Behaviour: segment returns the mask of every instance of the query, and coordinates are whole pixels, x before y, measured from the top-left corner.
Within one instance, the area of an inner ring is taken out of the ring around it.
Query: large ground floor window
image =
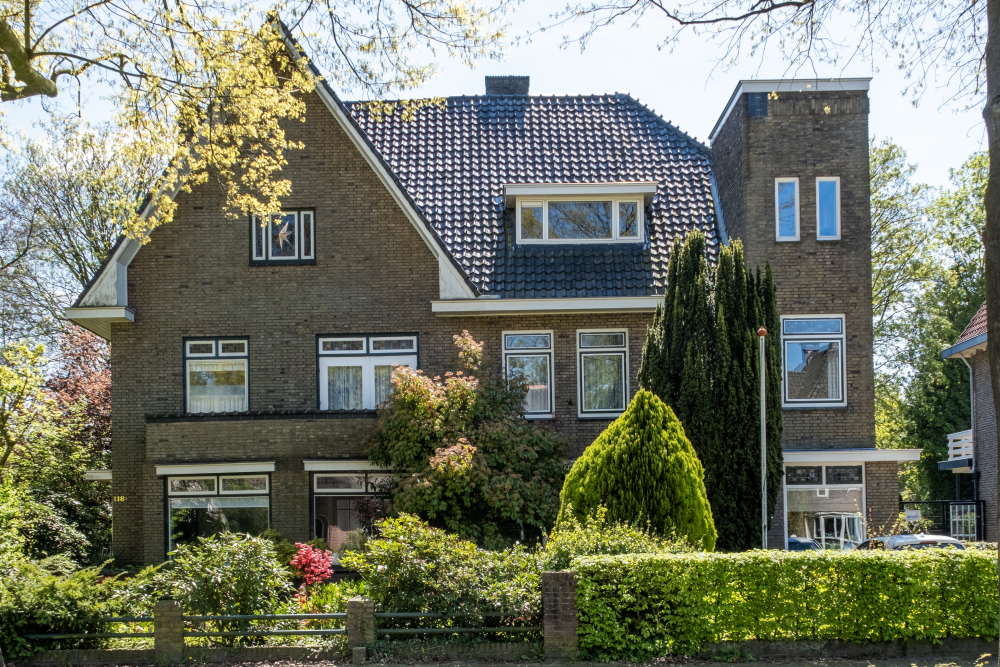
[[[256,535],[268,530],[270,523],[269,475],[195,475],[183,477],[167,477],[168,531],[169,538],[168,551],[174,550],[177,545],[192,542],[198,537],[206,537],[225,532],[236,532]]]
[[[787,548],[795,550],[829,549],[834,550],[852,549],[865,539],[865,527],[864,468],[863,465],[827,465],[785,466],[785,496]]]
[[[363,534],[370,531],[372,524],[388,512],[388,503],[386,494],[393,478],[386,472],[366,470],[313,473],[313,517],[314,527],[313,536],[327,541],[330,550],[338,554],[352,546],[359,547]]]

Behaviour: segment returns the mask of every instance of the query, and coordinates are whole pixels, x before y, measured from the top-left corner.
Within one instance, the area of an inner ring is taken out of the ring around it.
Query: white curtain
[[[241,412],[247,410],[246,389],[246,360],[216,361],[188,361],[189,389],[189,399],[188,412],[195,413]]]
[[[393,369],[393,365],[374,365],[374,372],[375,402],[376,406],[382,403],[388,399],[392,392],[391,378]],[[398,365],[408,367],[408,365],[402,364]]]
[[[524,407],[525,413],[541,413],[550,411],[549,398],[549,357],[545,355],[531,356],[507,356],[508,374],[513,378],[520,378],[526,383],[527,391]]]
[[[328,370],[328,401],[329,409],[336,410],[358,410],[363,409],[363,366],[330,366]]]

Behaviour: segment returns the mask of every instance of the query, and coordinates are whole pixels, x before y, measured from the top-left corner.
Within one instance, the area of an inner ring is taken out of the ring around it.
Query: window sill
[[[549,420],[554,419],[554,414],[532,414],[530,415],[526,415],[523,417],[527,420],[535,421],[538,420]]]
[[[782,410],[790,410],[794,411],[803,410],[846,410],[848,406],[845,404],[828,404],[806,405],[784,404],[782,406]]]
[[[778,243],[783,243],[800,242],[800,238],[797,238],[790,237],[786,238],[776,238],[775,242]]]
[[[621,416],[623,413],[605,413],[601,414],[578,414],[578,420],[584,421],[591,420],[614,420]]]
[[[307,259],[305,260],[251,260],[249,264],[252,267],[263,267],[286,266],[297,266],[316,265],[316,259]]]

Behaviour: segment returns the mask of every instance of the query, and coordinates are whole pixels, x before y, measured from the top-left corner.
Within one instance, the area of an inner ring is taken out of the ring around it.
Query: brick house
[[[252,531],[273,527],[295,542],[323,535],[336,547],[358,526],[353,509],[386,473],[370,469],[363,450],[393,362],[440,374],[454,363],[453,335],[467,329],[484,347],[491,369],[523,372],[529,378],[526,418],[544,420],[569,438],[574,458],[616,417],[637,389],[636,375],[647,325],[662,297],[670,244],[692,228],[704,231],[712,256],[731,236],[744,239],[750,266],[770,260],[775,272],[788,368],[784,442],[788,487],[772,526],[771,545],[785,546],[788,532],[839,547],[864,535],[866,517],[878,526],[898,511],[897,461],[916,454],[875,450],[866,79],[807,82],[741,82],[713,132],[711,148],[680,131],[629,95],[530,96],[527,77],[487,77],[486,95],[452,97],[404,122],[396,113],[376,122],[361,105],[342,102],[324,81],[307,99],[307,121],[288,126],[289,138],[306,144],[283,171],[293,184],[286,210],[267,219],[232,220],[220,215],[224,192],[210,183],[177,195],[175,221],[156,229],[145,244],[123,238],[66,316],[112,342],[114,550],[123,562],[159,562],[175,543],[227,526]]]
[[[955,474],[969,474],[973,476],[974,500],[983,500],[985,515],[981,523],[980,539],[997,541],[997,430],[987,346],[987,305],[985,301],[955,343],[941,353],[944,359],[961,360],[968,367],[970,375],[970,395],[972,426],[970,430],[949,435],[949,459],[938,463],[939,470],[949,470]],[[953,526],[952,533],[957,532]]]

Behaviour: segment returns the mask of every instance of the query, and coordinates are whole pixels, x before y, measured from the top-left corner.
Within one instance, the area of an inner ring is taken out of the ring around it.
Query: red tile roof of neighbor
[[[987,309],[985,301],[984,303],[962,333],[955,345],[960,344],[975,337],[986,333],[987,329]]]

